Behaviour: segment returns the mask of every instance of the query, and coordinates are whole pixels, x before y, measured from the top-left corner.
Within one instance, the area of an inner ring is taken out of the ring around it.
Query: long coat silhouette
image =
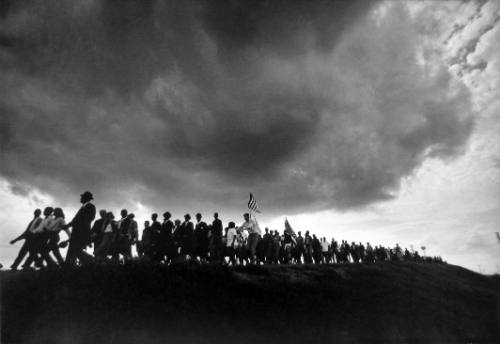
[[[76,258],[79,258],[81,263],[88,259],[88,255],[84,253],[85,246],[90,243],[90,236],[91,222],[95,219],[96,209],[92,203],[87,203],[81,207],[73,219],[67,226],[73,228],[71,233],[68,250],[66,258],[66,264],[70,265],[74,265]]]
[[[73,219],[68,225],[72,227],[73,229],[71,233],[70,242],[76,242],[81,243],[85,245],[90,242],[90,235],[91,223],[95,218],[96,214],[96,210],[95,206],[91,203],[87,203],[81,207]]]

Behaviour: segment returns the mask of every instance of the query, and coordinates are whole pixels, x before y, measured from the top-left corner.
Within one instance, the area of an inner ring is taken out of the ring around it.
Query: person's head
[[[83,204],[88,202],[92,200],[93,200],[93,196],[91,192],[87,191],[86,191],[79,196],[81,196],[80,201]]]
[[[158,218],[158,214],[157,213],[153,213],[151,216],[152,221],[155,222],[156,222],[157,218]]]
[[[309,236],[310,232],[309,234],[309,231],[306,231],[305,235],[308,236]]]
[[[267,226],[265,229],[265,233],[268,234],[269,230]]]
[[[63,218],[64,220],[64,216],[65,217],[62,209],[60,208],[55,208],[54,211],[54,216],[57,218]]]
[[[150,226],[150,221],[147,221],[147,219],[144,223],[144,227],[147,228]]]
[[[301,231],[298,231],[298,235],[300,238],[301,234]]]
[[[191,218],[190,214],[185,214],[184,217],[185,221],[189,221]]]
[[[131,213],[130,214],[129,213],[127,217],[132,220],[135,218],[135,214]]]
[[[169,220],[171,217],[171,213],[167,211],[167,212],[164,213],[163,216],[165,220]]]
[[[125,209],[122,209],[120,213],[122,217],[123,218],[127,217],[128,213],[129,212]]]
[[[217,220],[219,215],[216,211],[213,216],[214,216],[215,220],[216,218]]]
[[[245,221],[249,221],[250,215],[249,217],[249,213],[244,213],[243,216]]]
[[[197,221],[199,222],[200,221],[202,217],[201,213],[197,213],[195,216]]]
[[[181,220],[180,219],[176,219],[174,222],[176,226],[179,226],[181,224]]]
[[[235,228],[235,223],[232,221],[230,221],[228,225],[229,228]]]
[[[108,220],[113,220],[115,218],[113,213],[112,212],[108,212],[106,216]]]
[[[104,219],[106,217],[107,211],[105,209],[101,209],[99,212],[101,218]]]
[[[35,209],[34,214],[35,217],[39,217],[41,214],[42,213],[40,209],[36,208],[38,209]]]
[[[43,214],[45,215],[43,216],[50,216],[53,212],[53,208],[51,207],[46,207],[44,210]]]

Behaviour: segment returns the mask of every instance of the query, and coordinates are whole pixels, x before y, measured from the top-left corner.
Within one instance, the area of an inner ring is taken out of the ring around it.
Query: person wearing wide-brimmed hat
[[[75,216],[72,221],[67,224],[64,228],[68,228],[72,227],[72,229],[69,241],[69,245],[65,263],[69,266],[74,266],[78,257],[81,264],[85,264],[89,259],[89,255],[83,251],[90,242],[90,234],[91,224],[95,217],[96,213],[96,208],[91,202],[93,199],[93,194],[87,191],[80,195],[80,201],[82,205]]]

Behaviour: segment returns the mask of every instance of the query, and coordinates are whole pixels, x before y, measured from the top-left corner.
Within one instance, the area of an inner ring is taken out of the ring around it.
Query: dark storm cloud
[[[399,181],[413,172],[426,157],[450,158],[460,153],[472,129],[468,92],[452,81],[446,69],[438,65],[432,71],[417,62],[418,32],[408,27],[408,14],[400,8],[381,25],[370,10],[374,7],[364,2],[328,1],[227,1],[148,2],[80,1],[13,1],[2,8],[0,51],[2,79],[0,105],[1,175],[13,183],[36,187],[62,199],[85,189],[92,189],[100,200],[141,201],[150,204],[180,204],[185,208],[209,205],[238,209],[251,190],[269,212],[356,207],[391,198],[398,189]]]

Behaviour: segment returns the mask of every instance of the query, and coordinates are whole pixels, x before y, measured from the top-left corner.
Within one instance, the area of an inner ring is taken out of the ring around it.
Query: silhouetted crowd
[[[423,257],[416,251],[401,248],[398,244],[392,248],[352,242],[332,240],[328,241],[325,237],[319,238],[307,231],[303,236],[301,231],[296,233],[287,225],[282,233],[266,228],[262,234],[258,224],[248,213],[244,213],[242,225],[238,226],[232,221],[224,228],[218,214],[214,214],[211,223],[207,224],[200,213],[195,215],[195,224],[189,214],[184,215],[184,221],[177,219],[173,221],[170,212],[164,212],[162,222],[158,221],[158,214],[152,214],[151,221],[145,221],[140,239],[138,227],[134,214],[123,209],[117,221],[113,213],[105,210],[98,211],[100,218],[94,221],[96,214],[95,206],[90,201],[94,198],[90,192],[86,192],[81,195],[82,206],[71,222],[66,223],[63,209],[48,207],[42,212],[37,208],[25,232],[10,243],[25,240],[11,268],[15,270],[24,261],[22,267],[28,269],[34,266],[39,268],[93,264],[121,264],[137,259],[165,264],[178,262],[193,261],[235,265],[258,264],[300,264],[373,263],[383,261],[409,261],[443,263],[441,257]],[[59,249],[68,246],[68,251],[64,260]],[[60,241],[60,231],[66,232],[68,240]],[[133,256],[133,246],[137,248],[138,259]],[[93,247],[93,256],[85,251],[88,247]]]

